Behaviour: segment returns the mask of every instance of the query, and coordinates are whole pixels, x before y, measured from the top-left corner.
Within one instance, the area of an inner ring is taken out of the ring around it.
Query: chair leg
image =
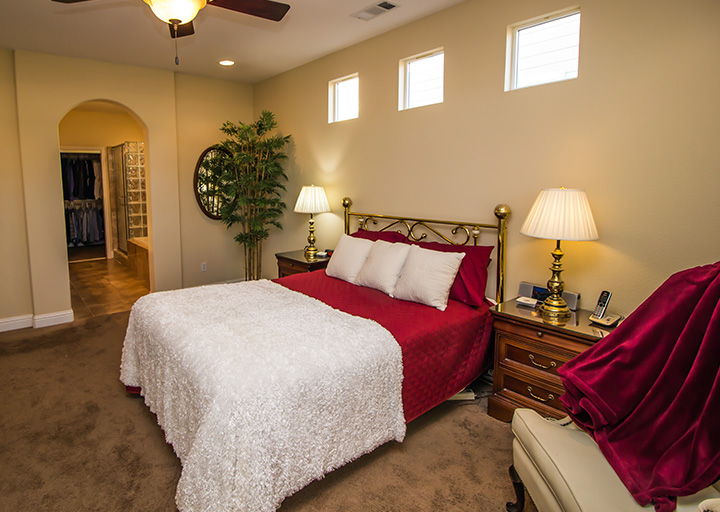
[[[516,503],[508,502],[506,505],[507,512],[522,512],[525,504],[525,490],[524,485],[516,470],[512,464],[509,468],[509,472],[516,496]]]

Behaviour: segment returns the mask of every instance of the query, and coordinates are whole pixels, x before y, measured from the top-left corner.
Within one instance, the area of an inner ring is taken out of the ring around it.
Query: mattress
[[[492,364],[492,348],[491,341],[492,319],[487,303],[475,308],[460,302],[449,300],[445,312],[425,305],[392,298],[380,291],[355,285],[326,275],[324,270],[278,278],[276,282],[288,288],[318,299],[334,308],[350,314],[376,321],[390,332],[401,347],[403,363],[403,380],[402,397],[406,422],[410,421],[444,401],[467,386]]]

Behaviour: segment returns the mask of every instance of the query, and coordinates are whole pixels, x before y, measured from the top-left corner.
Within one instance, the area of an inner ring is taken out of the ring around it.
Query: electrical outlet
[[[207,270],[207,264],[206,262],[202,262],[201,265],[201,272],[206,272]]]

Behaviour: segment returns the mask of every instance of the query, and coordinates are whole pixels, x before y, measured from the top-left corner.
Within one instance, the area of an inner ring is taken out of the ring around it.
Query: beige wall
[[[318,247],[333,247],[342,229],[340,199],[350,195],[359,209],[431,217],[491,221],[494,204],[506,201],[514,210],[509,229],[508,291],[513,294],[520,279],[543,283],[549,276],[551,242],[519,235],[520,226],[540,188],[555,186],[586,188],[602,238],[596,242],[564,243],[567,288],[583,293],[583,305],[590,308],[602,288],[614,291],[611,310],[627,314],[674,271],[718,260],[720,245],[714,225],[719,216],[720,104],[717,97],[720,6],[715,0],[691,0],[680,6],[672,2],[587,0],[583,5],[579,79],[511,92],[503,92],[506,25],[569,6],[556,0],[470,0],[460,5],[286,73],[253,87],[168,72],[18,51],[0,50],[0,140],[4,157],[0,195],[0,324],[20,318],[61,316],[70,309],[60,183],[58,122],[74,107],[88,100],[106,100],[124,105],[147,129],[155,287],[159,290],[232,279],[242,275],[241,252],[224,226],[203,217],[190,194],[193,168],[201,150],[222,138],[217,129],[224,120],[245,121],[266,107],[276,114],[282,133],[291,135],[285,231],[274,230],[264,248],[264,275],[276,276],[274,252],[301,248],[306,242],[308,217],[291,211],[302,184],[325,185],[334,212],[316,216]],[[397,60],[439,46],[445,46],[445,103],[404,112],[397,112]],[[327,124],[327,81],[355,72],[361,75],[361,118],[331,125]],[[208,273],[199,273],[201,262],[208,262]]]
[[[514,209],[509,226],[508,294],[516,293],[519,280],[544,283],[550,276],[552,241],[532,239],[518,232],[540,188],[561,186],[586,189],[601,236],[597,242],[564,242],[566,288],[583,293],[582,306],[590,309],[603,288],[614,292],[610,310],[628,314],[674,271],[719,260],[720,238],[715,235],[715,224],[720,215],[720,143],[720,103],[718,99],[720,39],[720,4],[714,0],[692,0],[683,4],[649,1],[590,0],[583,2],[579,79],[504,93],[506,26],[570,6],[558,0],[470,0],[465,3],[258,84],[255,89],[255,111],[268,108],[276,114],[283,131],[293,135],[284,234],[273,233],[265,248],[265,274],[273,273],[273,251],[301,248],[306,234],[307,220],[291,210],[302,184],[325,185],[334,213],[317,216],[319,247],[333,246],[341,231],[341,197],[351,196],[360,210],[440,218],[491,220],[494,205],[504,201]],[[402,112],[397,111],[398,59],[441,46],[445,49],[445,103]],[[340,123],[327,124],[327,81],[356,72],[360,78],[360,118]]]
[[[82,110],[82,106],[67,113],[59,124],[59,141],[61,148],[74,147],[102,147],[115,146],[126,141],[144,141],[143,127],[127,112],[113,112],[91,111]]]
[[[70,311],[70,301],[62,209],[60,174],[58,170],[59,155],[58,124],[68,111],[87,100],[108,100],[117,102],[137,114],[148,129],[149,206],[150,230],[154,243],[150,258],[155,267],[154,284],[158,290],[181,287],[176,142],[175,132],[173,78],[172,73],[24,52],[15,52],[18,115],[33,299],[33,314],[38,318]]]
[[[169,72],[19,51],[1,51],[0,58],[0,100],[4,105],[0,120],[6,159],[3,174],[6,184],[0,209],[3,239],[3,287],[0,296],[0,329],[10,328],[15,317],[32,318],[36,325],[46,325],[68,320],[70,301],[59,160],[59,145],[76,145],[71,140],[59,140],[58,125],[67,113],[86,101],[109,101],[124,106],[146,131],[151,249],[150,259],[154,270],[154,289],[160,290],[183,287],[183,274],[192,275],[191,270],[183,268],[183,250],[187,252],[189,262],[200,246],[199,257],[218,252],[218,266],[235,258],[236,248],[218,235],[196,241],[191,231],[186,230],[187,243],[181,245],[181,215],[190,227],[202,214],[193,210],[184,190],[181,200],[180,185],[187,186],[187,175],[200,153],[192,154],[195,145],[204,146],[207,140],[216,141],[222,113],[231,119],[251,114],[251,91],[248,85],[191,78]],[[226,271],[223,277],[239,277],[240,271]],[[86,140],[83,145],[96,144]]]
[[[28,254],[28,243],[25,227],[25,214],[19,144],[17,111],[15,97],[14,61],[12,51],[0,50],[0,152],[3,156],[3,162],[0,172],[3,184],[0,188],[0,282],[2,283],[0,295],[0,319],[4,319],[9,328],[25,327],[31,322],[32,300]]]
[[[198,158],[205,149],[219,142],[226,137],[219,131],[224,121],[252,122],[252,87],[247,85],[186,75],[176,75],[176,85],[178,136],[178,147],[183,274],[183,287],[220,282],[244,277],[243,252],[233,238],[236,233],[235,229],[228,230],[225,225],[202,214],[197,204],[193,190],[193,176]],[[207,272],[201,272],[202,262],[207,263]]]

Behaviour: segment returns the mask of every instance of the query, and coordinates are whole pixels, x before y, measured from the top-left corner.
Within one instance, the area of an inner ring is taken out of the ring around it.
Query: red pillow
[[[380,240],[392,243],[399,242],[407,242],[407,238],[401,233],[397,231],[381,231],[359,230],[351,234],[352,237],[361,238],[375,241]]]
[[[484,301],[487,279],[487,269],[494,246],[453,245],[435,242],[414,242],[424,248],[444,252],[461,252],[465,253],[456,277],[450,291],[449,298],[473,306],[480,306]]]

